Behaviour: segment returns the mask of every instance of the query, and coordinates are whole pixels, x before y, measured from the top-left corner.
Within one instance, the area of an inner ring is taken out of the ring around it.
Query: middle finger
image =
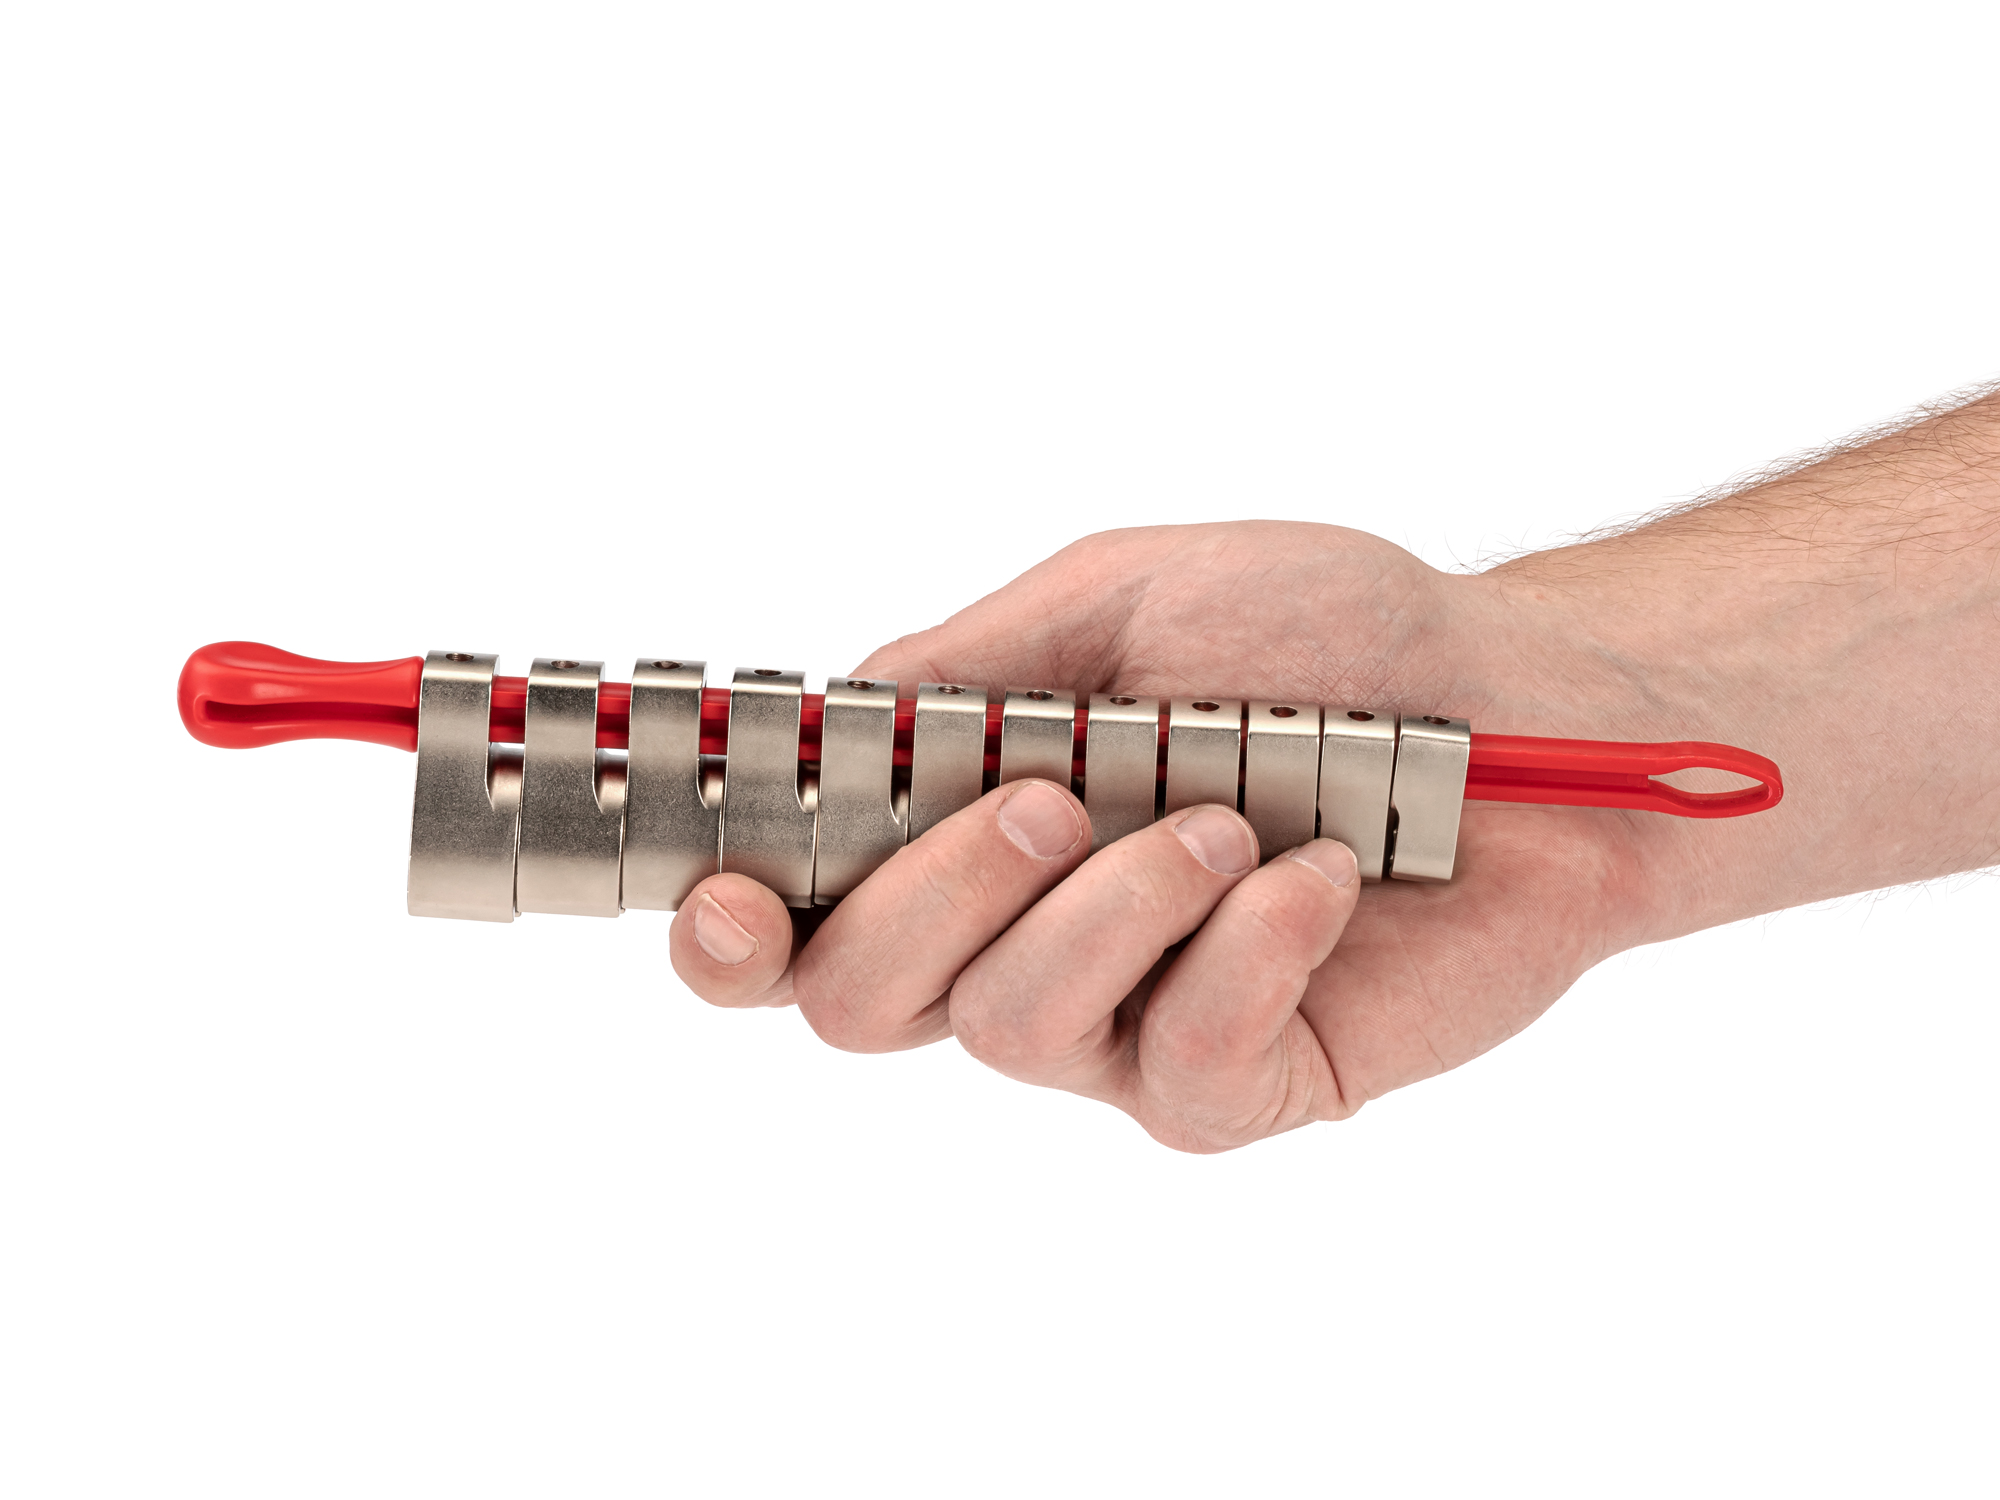
[[[1221,898],[1257,865],[1257,841],[1246,821],[1229,808],[1205,804],[1156,823],[1105,847],[970,963],[952,992],[951,1026],[966,1051],[1008,1076],[1122,1104],[1130,1091],[1132,1056],[1113,1016],[1122,1000],[1144,979],[1166,949],[1196,930]]]
[[[943,998],[967,963],[1088,855],[1089,820],[1073,794],[1047,781],[1025,780],[1004,785],[936,826],[896,854],[843,900],[799,954],[793,975],[794,999],[821,1038],[845,1050],[875,1052],[919,1046],[950,1034]]]

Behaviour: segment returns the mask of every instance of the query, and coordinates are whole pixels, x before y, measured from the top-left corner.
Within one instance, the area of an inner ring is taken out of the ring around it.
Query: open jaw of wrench
[[[796,908],[836,903],[904,845],[1001,783],[1040,777],[1075,790],[1091,817],[1093,850],[1190,805],[1219,802],[1245,815],[1267,859],[1320,835],[1349,844],[1364,880],[1450,881],[1455,867],[1461,807],[1469,799],[1638,809],[1706,819],[1760,811],[1783,797],[1777,766],[1752,752],[1704,742],[1637,744],[1474,734],[1465,718],[1372,707],[1255,700],[836,678],[809,695],[802,672],[766,668],[737,670],[728,688],[708,687],[702,661],[642,657],[627,684],[602,680],[602,662],[539,657],[526,678],[497,677],[494,655],[456,651],[361,665],[318,661],[252,643],[224,642],[195,652],[180,680],[181,716],[195,738],[232,749],[301,738],[353,738],[417,751],[409,874],[411,914],[510,922],[519,911],[615,917],[626,908],[674,911],[701,880],[721,870],[751,875]],[[1724,792],[1685,792],[1657,778],[1694,767],[1728,771],[1755,784]]]

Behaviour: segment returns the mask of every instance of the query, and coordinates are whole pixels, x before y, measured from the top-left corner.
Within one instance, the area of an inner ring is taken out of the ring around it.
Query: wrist
[[[1655,568],[1635,579],[1621,558],[1600,556],[1601,575],[1558,588],[1541,579],[1494,577],[1496,613],[1529,624],[1512,636],[1517,648],[1529,642],[1540,669],[1522,675],[1536,686],[1543,726],[1510,731],[1641,742],[1702,741],[1740,746],[1773,759],[1787,779],[1788,797],[1778,808],[1740,819],[1692,819],[1641,811],[1625,812],[1621,831],[1642,867],[1640,907],[1630,914],[1630,944],[1660,941],[1804,900],[1790,863],[1805,841],[1797,829],[1813,803],[1795,796],[1807,738],[1789,700],[1801,684],[1786,681],[1757,647],[1764,634],[1734,602],[1725,604],[1711,589],[1705,599],[1679,570]],[[1724,771],[1689,771],[1668,778],[1686,791],[1723,791],[1747,784]]]
[[[1544,677],[1597,703],[1605,737],[1710,739],[1746,746],[1779,762],[1788,798],[1770,813],[1715,824],[1662,818],[1649,838],[1680,931],[1837,895],[1967,870],[2000,858],[2000,701],[1979,686],[2000,653],[2000,418],[1986,401],[1948,415],[1951,441],[1923,427],[1637,532],[1523,558],[1484,575],[1492,613],[1547,661]]]
[[[1689,691],[1667,662],[1667,636],[1592,581],[1521,580],[1498,570],[1481,575],[1451,575],[1443,580],[1447,620],[1461,674],[1449,711],[1466,715],[1480,733],[1621,741],[1712,740],[1748,742],[1714,700]],[[1722,921],[1729,904],[1740,899],[1729,863],[1704,860],[1702,847],[1683,838],[1691,821],[1639,810],[1550,807],[1510,804],[1469,804],[1467,832],[1496,852],[1530,843],[1557,856],[1576,878],[1564,899],[1579,902],[1599,949],[1590,960]],[[1719,784],[1676,775],[1674,784],[1701,791],[1739,784],[1725,775]],[[1704,820],[1703,832],[1728,825]]]

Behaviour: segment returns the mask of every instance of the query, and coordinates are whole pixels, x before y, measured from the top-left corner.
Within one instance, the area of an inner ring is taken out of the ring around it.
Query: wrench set
[[[727,689],[707,687],[702,661],[642,657],[626,683],[605,682],[601,662],[539,657],[525,679],[498,677],[494,655],[454,651],[379,663],[320,662],[252,643],[227,642],[196,651],[180,678],[181,716],[196,739],[234,748],[308,737],[352,738],[416,749],[417,762],[407,898],[412,915],[510,922],[518,912],[614,917],[626,908],[674,911],[698,882],[719,870],[744,873],[798,908],[837,903],[897,850],[1000,784],[1034,776],[1076,790],[1089,814],[1094,849],[1187,806],[1218,802],[1244,814],[1266,859],[1319,835],[1353,848],[1364,880],[1449,881],[1455,866],[1461,809],[1466,798],[1640,809],[1698,817],[1732,816],[1773,806],[1783,794],[1776,766],[1750,752],[1708,743],[1630,744],[1474,734],[1465,718],[1373,707],[1027,687],[836,678],[811,695],[800,671],[737,669]],[[1656,778],[1692,766],[1729,770],[1758,784],[1730,792],[1688,793]]]

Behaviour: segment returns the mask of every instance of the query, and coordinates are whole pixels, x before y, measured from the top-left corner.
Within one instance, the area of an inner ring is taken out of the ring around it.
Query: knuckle
[[[914,881],[914,903],[928,919],[978,917],[991,911],[997,902],[1013,900],[1006,888],[1006,873],[970,820],[980,809],[976,803],[906,847],[895,856],[905,877]],[[954,828],[957,819],[969,820]],[[984,811],[990,820],[991,808]]]
[[[851,1006],[838,1002],[809,1004],[801,1001],[800,1011],[817,1036],[824,1042],[838,1050],[853,1053],[875,1053],[892,1050],[891,1040],[882,1027],[864,1016],[857,1015]]]
[[[831,973],[824,959],[810,947],[801,956],[794,973],[793,996],[802,1016],[820,1039],[840,1051],[870,1053],[893,1050],[895,1027],[853,982]]]
[[[1112,873],[1125,900],[1125,904],[1131,916],[1141,922],[1155,922],[1173,914],[1181,904],[1180,884],[1162,862],[1147,857],[1142,848],[1122,851],[1123,857],[1113,861]]]
[[[1233,1087],[1218,1094],[1201,1090],[1150,1091],[1139,1110],[1140,1121],[1155,1138],[1176,1149],[1197,1154],[1213,1154],[1232,1150],[1294,1127],[1303,1120],[1283,1120],[1283,1095],[1261,1098],[1256,1092],[1246,1096]]]
[[[1136,1117],[1141,1125],[1155,1141],[1176,1151],[1193,1155],[1212,1155],[1234,1149],[1246,1142],[1217,1137],[1201,1123],[1175,1111],[1155,1109],[1141,1109]]]
[[[950,1010],[952,1029],[963,1050],[978,1061],[995,1070],[1011,1076],[1034,1072],[1050,1051],[1044,1040],[1035,1034],[1035,1028],[1013,1008],[996,1005],[986,986],[976,979],[962,979],[952,992]]]
[[[1276,945],[1292,946],[1320,925],[1313,898],[1314,893],[1291,881],[1259,882],[1253,889],[1241,890],[1233,914],[1244,930],[1240,939],[1246,944],[1268,948]],[[1316,876],[1308,876],[1320,885],[1325,883]]]
[[[950,993],[949,1012],[953,1033],[963,1050],[979,1061],[998,1068],[1003,1028],[998,1025],[982,986],[974,979],[962,976]]]
[[[953,860],[934,849],[924,849],[921,844],[914,847],[922,852],[915,861],[924,897],[938,916],[960,915],[983,906],[991,888],[991,870],[982,868],[983,862],[976,859]]]
[[[1234,1050],[1208,1026],[1196,1024],[1176,1014],[1170,1014],[1156,1023],[1149,1047],[1154,1062],[1176,1076],[1202,1075],[1212,1072],[1233,1059]]]
[[[1256,873],[1230,894],[1225,910],[1231,942],[1249,951],[1285,955],[1322,948],[1333,925],[1342,919],[1343,903],[1340,893],[1317,873],[1282,860]]]

